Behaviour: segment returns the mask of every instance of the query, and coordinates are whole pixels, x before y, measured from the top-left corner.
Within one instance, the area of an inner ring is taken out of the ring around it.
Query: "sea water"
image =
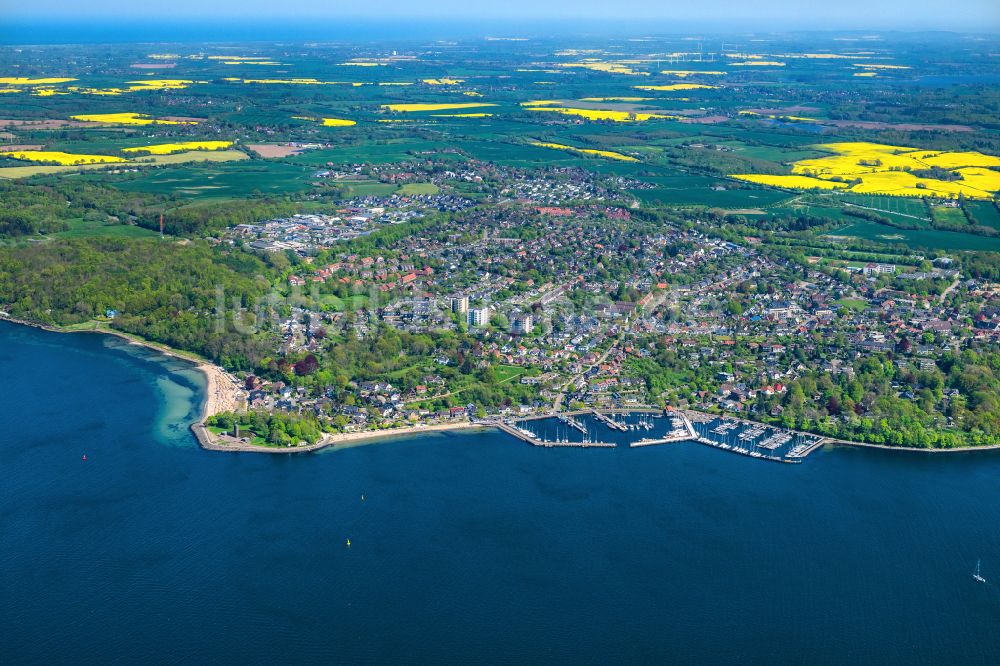
[[[204,399],[204,378],[189,365],[98,334],[55,334],[0,322],[0,663],[543,663],[928,663],[991,664],[1000,660],[1000,455],[993,453],[929,454],[848,449],[819,450],[802,465],[778,465],[690,443],[630,449],[537,449],[494,431],[404,437],[372,445],[300,455],[205,452],[187,431]],[[979,558],[988,584],[975,583],[971,574]],[[600,440],[625,436],[606,431]]]

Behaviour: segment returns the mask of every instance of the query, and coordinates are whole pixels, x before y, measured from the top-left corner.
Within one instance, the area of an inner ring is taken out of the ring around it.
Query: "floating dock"
[[[591,414],[599,421],[603,423],[611,429],[623,432],[627,430],[626,426],[611,418],[610,417],[595,410],[592,410]]]
[[[758,451],[735,447],[720,443],[705,437],[698,436],[694,439],[699,443],[730,452],[749,457],[776,462],[790,464],[798,464],[802,462],[800,459],[787,459],[783,457],[763,454]]]
[[[543,447],[607,448],[615,448],[617,445],[613,443],[603,442],[573,441],[549,441],[543,440],[506,423],[499,422],[493,425],[502,431],[520,440],[528,443],[534,446]]]
[[[786,455],[790,458],[798,459],[805,458],[817,449],[829,442],[829,438],[822,437],[807,445],[799,445]]]
[[[692,439],[686,434],[682,435],[673,435],[662,438],[656,439],[645,438],[635,442],[630,442],[629,447],[633,448],[663,444],[683,442]]]
[[[569,415],[561,415],[557,415],[559,420],[582,433],[586,434],[588,432],[586,428],[577,420],[573,417]]]

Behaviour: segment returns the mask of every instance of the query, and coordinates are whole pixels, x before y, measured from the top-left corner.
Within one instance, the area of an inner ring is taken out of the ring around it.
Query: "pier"
[[[787,454],[789,458],[800,459],[806,457],[819,448],[832,441],[830,438],[823,437],[808,445],[799,445]]]
[[[776,462],[790,464],[800,464],[802,459],[788,459],[780,456],[768,455],[763,454],[758,451],[735,447],[730,446],[726,444],[717,442],[709,438],[698,436],[694,440],[702,444],[741,455],[754,458]]]
[[[592,410],[591,413],[597,420],[603,423],[611,429],[623,432],[627,430],[624,425],[606,415],[601,413],[596,410]]]
[[[493,425],[502,431],[520,440],[528,443],[534,446],[543,447],[608,448],[615,448],[617,444],[606,442],[572,441],[549,441],[540,439],[525,431],[503,422],[499,422]]]
[[[569,426],[577,430],[582,433],[586,434],[588,432],[586,428],[576,419],[570,415],[558,415],[558,419]]]
[[[686,434],[680,435],[670,435],[664,438],[654,439],[645,438],[635,442],[630,442],[629,447],[633,448],[663,444],[685,442],[683,441],[688,441],[692,438]]]

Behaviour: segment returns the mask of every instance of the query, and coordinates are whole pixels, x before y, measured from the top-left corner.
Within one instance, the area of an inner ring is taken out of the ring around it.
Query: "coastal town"
[[[544,175],[535,188],[521,171],[506,173],[483,204],[461,204],[452,196],[372,197],[348,202],[328,215],[303,215],[233,228],[217,241],[220,245],[289,254],[294,259],[275,286],[270,311],[236,313],[267,324],[277,337],[282,358],[266,373],[241,373],[236,379],[248,410],[313,418],[328,437],[505,422],[567,412],[672,409],[738,417],[831,437],[861,436],[869,442],[891,444],[898,436],[877,426],[885,401],[921,402],[938,415],[932,425],[945,434],[976,418],[958,389],[947,387],[948,356],[987,347],[1000,338],[996,283],[963,272],[958,259],[946,254],[861,252],[844,242],[818,254],[744,235],[718,234],[706,220],[688,218],[679,223],[648,214],[612,186],[596,187],[578,172],[557,173],[562,189],[549,187]],[[337,347],[377,348],[387,335],[403,342],[383,373],[368,366],[349,376],[327,360]],[[406,224],[415,232],[377,245],[364,240],[374,231]],[[219,436],[232,430],[233,417],[211,420]],[[448,176],[475,182],[476,171]],[[881,387],[869,386],[876,364]]]

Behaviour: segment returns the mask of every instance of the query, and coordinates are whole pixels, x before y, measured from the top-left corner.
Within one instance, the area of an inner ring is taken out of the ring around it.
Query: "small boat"
[[[981,583],[985,583],[987,582],[985,578],[981,576],[980,565],[981,567],[981,560],[977,560],[977,564],[973,576],[974,580]]]
[[[87,457],[85,453],[82,457],[82,460],[85,461],[87,460]]]
[[[351,542],[349,538],[346,541],[346,547],[349,548],[351,547]]]

